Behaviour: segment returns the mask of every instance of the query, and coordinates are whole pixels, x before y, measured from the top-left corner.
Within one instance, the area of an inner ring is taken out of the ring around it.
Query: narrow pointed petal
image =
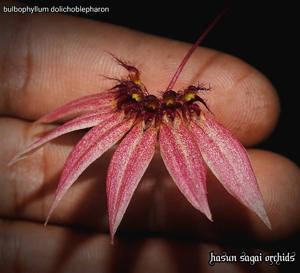
[[[45,115],[36,121],[38,123],[49,123],[57,121],[64,119],[69,119],[80,114],[92,111],[95,111],[105,113],[109,112],[113,107],[115,102],[116,94],[113,90],[109,92],[101,93],[82,97],[68,103]]]
[[[81,116],[70,121],[56,128],[44,136],[37,139],[14,157],[8,164],[9,166],[26,157],[27,154],[39,148],[46,143],[58,137],[67,133],[96,126],[97,125],[104,122],[109,119],[114,115],[112,114],[104,114],[94,113],[90,113]]]
[[[112,241],[117,229],[120,223],[137,186],[148,166],[155,152],[155,147],[157,140],[157,129],[150,127],[144,132],[142,123],[139,123],[130,131],[117,148],[111,160],[107,176],[107,194],[110,229]]]
[[[133,119],[127,119],[123,120],[123,114],[115,114],[112,118],[106,121],[105,124],[101,124],[93,128],[80,140],[68,157],[65,163],[64,167],[56,192],[55,197],[47,217],[46,223],[54,210],[65,193],[87,167],[97,159],[105,152],[121,139],[124,135],[131,127],[134,121]]]
[[[259,189],[253,170],[246,151],[242,144],[232,136],[230,132],[210,117],[203,117],[201,122],[191,122],[191,130],[194,134],[200,149],[202,155],[207,165],[229,193],[239,200],[243,204],[258,215],[265,224],[271,229],[271,225],[265,210],[262,196]]]
[[[185,126],[184,122],[180,119],[175,120],[173,125],[162,123],[160,130],[159,141],[161,154],[164,162],[169,172],[177,186],[191,204],[197,209],[206,215],[208,219],[212,220],[212,218],[207,199],[206,180],[206,170],[198,147],[193,135]]]

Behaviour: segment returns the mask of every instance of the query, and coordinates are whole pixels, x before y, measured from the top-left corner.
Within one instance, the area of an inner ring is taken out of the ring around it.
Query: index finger
[[[106,75],[118,78],[126,75],[126,71],[116,64],[106,52],[108,51],[137,66],[142,74],[142,80],[152,94],[165,89],[178,64],[190,45],[183,43],[149,35],[120,27],[68,16],[56,15],[33,15],[27,16],[21,15],[13,16],[5,15],[1,17],[0,32],[2,36],[0,48],[0,64],[3,68],[0,83],[2,94],[0,98],[0,113],[25,119],[34,120],[49,111],[71,100],[84,95],[97,92],[112,87],[113,83],[98,75]],[[212,91],[206,95],[208,105],[219,121],[229,128],[243,143],[248,145],[256,143],[267,136],[275,125],[279,111],[278,99],[273,87],[265,77],[253,68],[234,57],[209,49],[199,48],[194,54],[181,75],[176,85],[177,89],[200,82],[212,85]]]

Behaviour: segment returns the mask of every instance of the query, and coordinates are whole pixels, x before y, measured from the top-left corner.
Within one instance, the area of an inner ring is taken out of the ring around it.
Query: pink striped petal
[[[107,120],[105,124],[101,124],[93,128],[80,140],[68,157],[65,163],[64,167],[56,192],[55,197],[47,217],[46,224],[53,211],[57,206],[62,197],[85,169],[105,152],[122,138],[126,132],[130,129],[134,121],[133,119],[127,119],[123,120],[124,116],[120,113],[114,115],[111,119]]]
[[[69,119],[80,114],[92,111],[96,111],[100,113],[100,111],[103,113],[109,112],[113,107],[115,103],[116,94],[113,90],[109,92],[101,93],[82,97],[66,104],[47,114],[43,116],[35,122],[42,123],[49,123],[64,119]]]
[[[257,182],[246,151],[242,144],[232,136],[230,132],[210,117],[203,117],[201,123],[191,122],[191,129],[194,134],[200,149],[202,155],[207,165],[229,193],[239,200],[243,204],[257,214],[267,226],[271,229],[271,225],[265,210],[262,196],[259,189]]]
[[[116,126],[121,123],[124,119],[124,114],[122,113],[117,112],[112,115],[112,117],[107,120],[106,121],[104,125],[97,126],[93,128],[85,135],[83,137],[70,153],[64,165],[63,172],[62,171],[61,181],[63,177],[63,175],[68,175],[68,172],[72,170],[74,166],[73,165],[83,156],[85,152],[90,146],[94,144],[94,137],[96,138],[101,135],[112,129],[115,125]]]
[[[142,122],[141,122],[132,129],[123,140],[115,152],[110,163],[107,178],[107,194],[110,229],[112,241],[117,229],[120,223],[137,186],[148,166],[155,152],[155,147],[157,140],[157,129],[150,127],[144,133]]]
[[[113,114],[104,114],[94,113],[90,113],[81,116],[70,121],[56,128],[44,136],[37,139],[14,157],[9,163],[9,166],[24,158],[27,154],[39,148],[46,143],[64,134],[74,131],[88,128],[93,127],[99,124],[104,122],[113,116]]]
[[[163,123],[161,124],[159,140],[161,154],[164,162],[170,174],[178,187],[183,194],[192,205],[206,215],[208,219],[212,220],[212,218],[207,199],[206,180],[206,170],[197,144],[192,134],[185,126],[183,121],[179,118],[175,120],[173,127],[172,125]]]

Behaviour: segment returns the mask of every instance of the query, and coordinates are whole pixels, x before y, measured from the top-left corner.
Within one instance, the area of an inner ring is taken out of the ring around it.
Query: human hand
[[[0,102],[1,179],[0,207],[1,223],[1,242],[3,250],[0,264],[4,272],[12,272],[20,270],[24,272],[97,272],[130,271],[173,272],[189,266],[195,271],[198,267],[203,271],[208,270],[208,252],[213,249],[219,251],[232,249],[221,245],[225,243],[233,244],[240,240],[243,250],[259,248],[263,242],[267,246],[273,241],[292,236],[299,228],[299,169],[290,161],[276,154],[252,149],[248,150],[273,228],[270,232],[255,215],[240,205],[210,176],[208,183],[209,201],[215,223],[210,223],[183,198],[167,173],[159,156],[154,159],[133,199],[117,234],[115,245],[110,245],[107,223],[105,187],[105,176],[110,154],[106,154],[88,169],[71,188],[54,213],[47,227],[43,226],[63,164],[70,150],[83,134],[76,133],[59,138],[24,160],[9,168],[5,165],[35,134],[49,127],[44,125],[32,126],[32,122],[44,114],[75,98],[111,87],[112,82],[103,79],[100,75],[119,77],[126,74],[105,52],[111,52],[139,67],[144,84],[155,93],[164,89],[189,45],[140,33],[120,27],[64,16],[15,16],[3,15],[1,19],[1,36],[0,60],[2,69],[0,85],[2,94]],[[272,86],[260,73],[236,58],[208,49],[199,48],[192,57],[176,84],[178,88],[187,86],[198,81],[212,84],[212,89],[206,96],[209,105],[216,118],[247,146],[252,146],[268,136],[276,123],[279,112],[278,99]],[[225,266],[237,271],[243,269],[234,264],[215,266],[222,271]]]

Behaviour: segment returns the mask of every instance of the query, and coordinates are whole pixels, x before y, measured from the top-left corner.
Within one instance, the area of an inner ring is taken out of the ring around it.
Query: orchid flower
[[[191,55],[217,20],[202,34],[183,59],[166,90],[160,98],[149,93],[140,78],[140,71],[133,66],[115,57],[113,58],[129,73],[126,78],[114,79],[118,83],[107,91],[83,97],[64,105],[40,118],[37,122],[42,123],[49,123],[68,120],[47,134],[36,139],[12,159],[11,165],[48,142],[64,134],[82,129],[91,128],[77,144],[69,155],[64,165],[52,205],[46,220],[46,224],[54,210],[67,191],[88,166],[114,145],[120,142],[112,157],[107,174],[106,186],[110,232],[112,240],[128,206],[130,201],[158,146],[165,165],[176,185],[192,206],[204,214],[212,222],[212,217],[207,199],[206,176],[207,166],[230,194],[255,213],[271,229],[270,223],[264,207],[264,202],[246,151],[240,142],[226,129],[217,122],[201,95],[207,89],[200,85],[188,87],[177,92],[172,90],[177,79]]]

